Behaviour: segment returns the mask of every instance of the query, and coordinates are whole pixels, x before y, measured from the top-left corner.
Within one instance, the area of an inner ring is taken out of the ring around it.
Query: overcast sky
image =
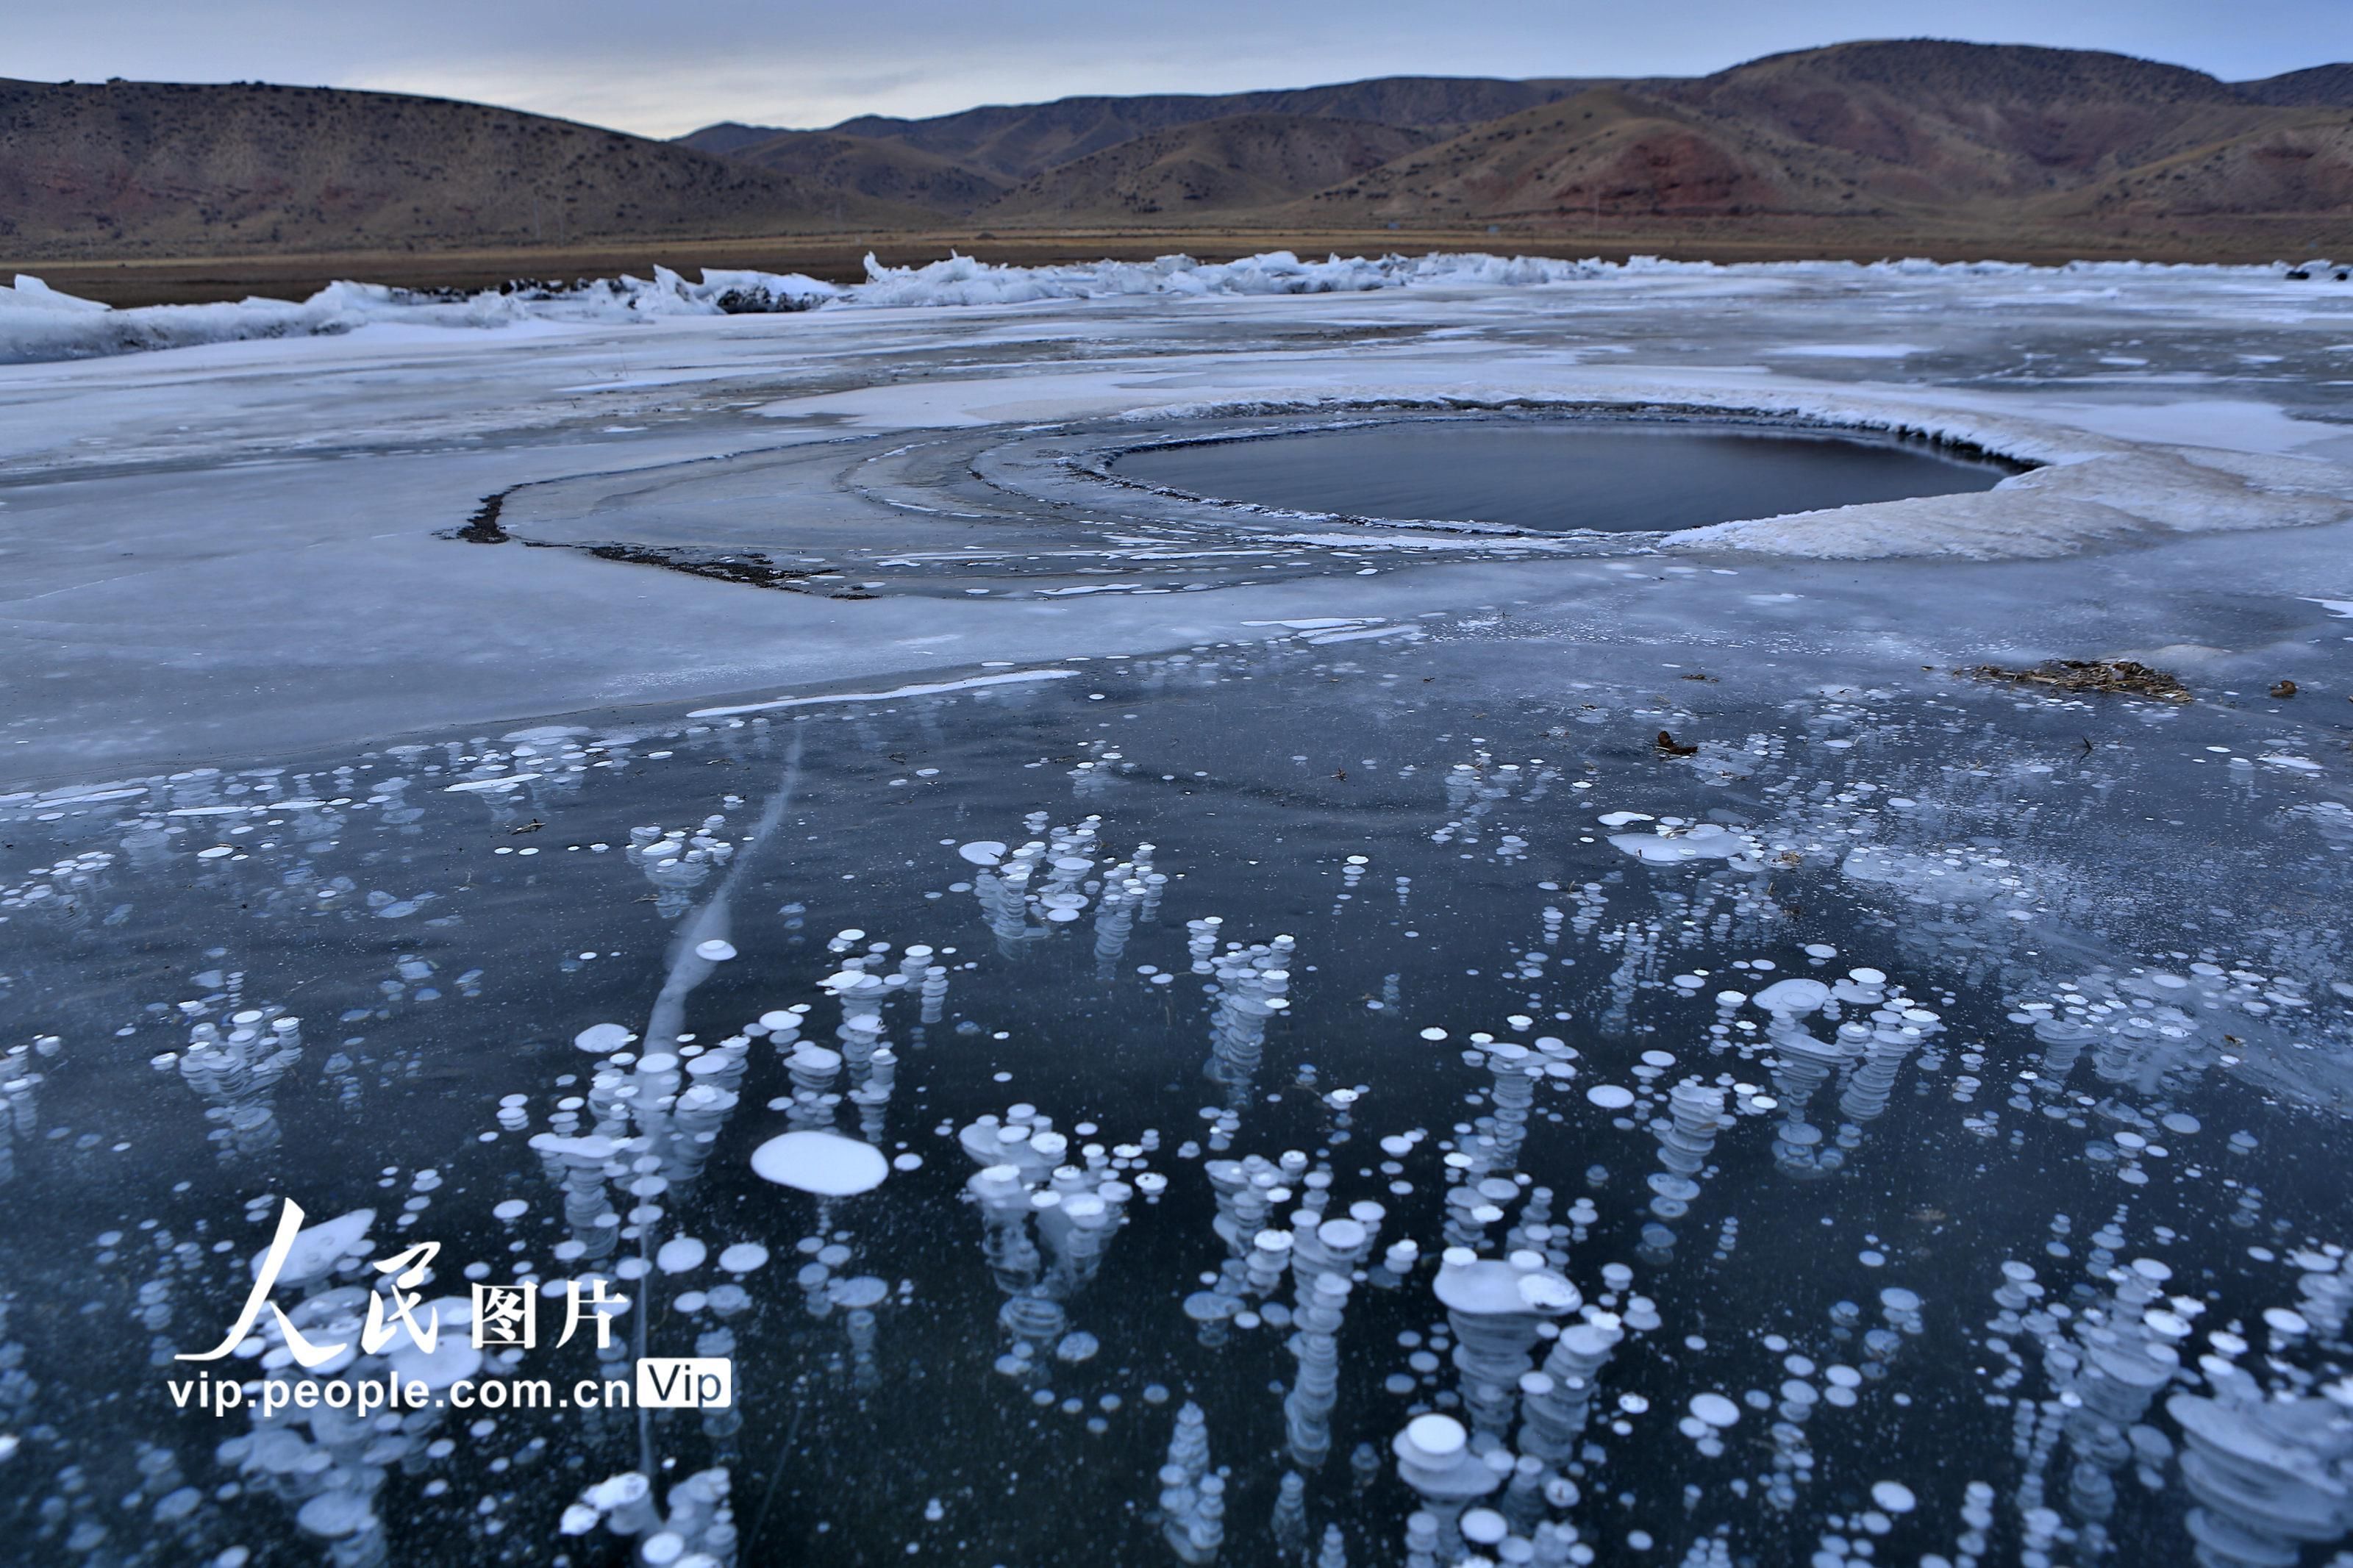
[[[264,80],[409,91],[483,100],[666,137],[721,120],[820,127],[865,111],[913,116],[1083,93],[1218,92],[1315,84],[1392,74],[1530,76],[1701,75],[1759,55],[1856,38],[1926,36],[2106,49],[2184,64],[2234,80],[2353,58],[2353,2],[2333,0],[1979,0],[1965,6],[1893,0],[1368,0],[1286,5],[1261,0],[1185,0],[1184,5],[1034,0],[1017,8],[952,0],[856,0],[821,5],[725,0],[665,5],[621,0],[408,0],[369,6],[323,0],[86,0],[86,4],[16,5],[0,39],[0,75],[36,79]]]

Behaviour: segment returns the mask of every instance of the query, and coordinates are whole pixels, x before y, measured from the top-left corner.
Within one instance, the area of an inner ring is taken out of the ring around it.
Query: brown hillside
[[[1778,141],[1736,123],[1711,121],[1634,92],[1602,89],[1500,120],[1318,193],[1293,209],[1324,220],[1523,222],[1628,214],[1682,216],[1799,210],[1849,213],[1852,182],[1843,168],[1854,160]]]
[[[1947,202],[2064,188],[2258,129],[2274,115],[2214,79],[2185,68],[2095,52],[1915,40],[1852,44],[1767,58],[1704,79],[1661,89],[1662,95],[1702,116],[1815,147],[1856,155],[1876,166],[1864,182],[1890,199]]]
[[[2353,63],[2337,63],[2311,68],[2263,79],[2234,84],[2241,95],[2263,103],[2286,107],[2327,107],[2353,108]]]
[[[2137,254],[2246,259],[2353,247],[2353,178],[2348,175],[2353,66],[2324,66],[2245,84],[2115,54],[1907,40],[1851,44],[1767,58],[1704,79],[1627,83],[1400,77],[1270,93],[1082,99],[982,109],[921,121],[860,119],[825,132],[780,132],[727,122],[667,143],[485,106],[389,94],[271,87],[0,83],[0,267],[63,260],[452,254],[606,256],[645,239],[718,257],[735,239],[834,235],[853,257],[888,236],[969,247],[1084,235],[1112,251],[1250,243],[1307,247],[1410,233],[1501,247],[1555,244],[1684,254]],[[239,267],[207,271],[203,289],[234,289]]]
[[[923,219],[898,205],[811,192],[799,179],[654,141],[480,105],[392,94],[259,85],[47,84],[0,80],[0,244],[16,258],[95,253],[235,252],[372,246],[455,246],[695,233],[772,232],[822,223],[839,210],[867,222]]]
[[[1165,219],[1182,222],[1203,214],[1229,213],[1271,206],[1373,169],[1429,142],[1429,132],[1351,120],[1248,113],[1140,136],[1042,174],[1015,187],[976,215],[981,221]]]
[[[854,205],[858,198],[904,205],[935,215],[960,216],[998,195],[1006,183],[969,166],[897,142],[830,132],[784,131],[766,133],[759,140],[737,143],[726,157],[793,178],[812,202],[846,201]]]
[[[2037,216],[2047,219],[2088,218],[2100,221],[2353,213],[2353,110],[2307,110],[2299,121],[2270,126],[2128,171],[2091,187],[2039,203]]]
[[[1155,95],[1069,98],[1039,105],[992,106],[921,121],[867,116],[842,122],[834,132],[905,144],[965,164],[1009,182],[1019,182],[1141,135],[1243,114],[1321,117],[1359,121],[1447,134],[1487,120],[1554,100],[1590,84],[1568,79],[1505,80],[1491,79],[1388,78],[1321,87],[1228,95]]]

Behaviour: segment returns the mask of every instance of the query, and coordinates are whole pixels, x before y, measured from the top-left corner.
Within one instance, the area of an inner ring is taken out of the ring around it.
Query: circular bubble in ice
[[[297,1513],[297,1524],[305,1532],[326,1539],[338,1539],[354,1534],[374,1522],[368,1502],[357,1493],[339,1489],[322,1492],[308,1500]]]
[[[1442,1257],[1443,1266],[1432,1289],[1441,1303],[1451,1312],[1475,1316],[1537,1314],[1555,1315],[1579,1306],[1581,1295],[1564,1277],[1540,1268],[1525,1270],[1499,1260],[1479,1258],[1466,1248],[1450,1247]]]
[[[708,1250],[705,1244],[692,1237],[680,1237],[664,1243],[656,1255],[656,1264],[663,1272],[672,1274],[686,1272],[698,1267],[704,1261]]]
[[[1597,1085],[1588,1089],[1587,1098],[1591,1104],[1603,1109],[1619,1110],[1631,1106],[1635,1098],[1631,1091],[1622,1087],[1614,1085]]]
[[[1316,1230],[1317,1238],[1322,1245],[1337,1252],[1345,1252],[1366,1244],[1367,1234],[1364,1225],[1353,1219],[1340,1218],[1324,1222]]]
[[[763,1267],[769,1259],[769,1250],[759,1243],[743,1242],[727,1247],[719,1256],[719,1267],[725,1271],[737,1274],[748,1273]]]
[[[631,1039],[631,1033],[623,1026],[613,1023],[598,1023],[576,1034],[573,1043],[581,1050],[596,1054],[607,1054],[619,1049]]]
[[[1416,1417],[1406,1426],[1404,1436],[1408,1442],[1423,1455],[1439,1458],[1460,1452],[1467,1442],[1467,1434],[1461,1423],[1444,1415],[1429,1414]]]
[[[288,1284],[301,1284],[322,1277],[343,1258],[359,1250],[375,1216],[374,1209],[363,1209],[301,1228],[282,1259],[278,1278]],[[259,1278],[270,1249],[265,1248],[253,1254],[248,1263],[254,1278]]]
[[[876,1276],[857,1276],[841,1282],[828,1292],[833,1300],[842,1307],[854,1310],[871,1309],[887,1298],[890,1289],[887,1282]]]
[[[1755,994],[1754,1002],[1769,1012],[1810,1013],[1821,1006],[1831,996],[1830,987],[1820,981],[1803,978],[1791,978],[1776,982]]]
[[[1916,1506],[1916,1499],[1912,1489],[1901,1483],[1891,1480],[1883,1480],[1873,1484],[1870,1494],[1875,1505],[1887,1513],[1899,1514],[1909,1512]]]
[[[465,1335],[453,1335],[445,1331],[438,1335],[434,1350],[427,1353],[409,1336],[401,1336],[400,1343],[387,1356],[392,1371],[405,1380],[421,1381],[431,1389],[444,1389],[461,1380],[472,1378],[483,1363],[482,1352],[472,1345]]]
[[[492,1208],[493,1216],[502,1221],[509,1221],[521,1217],[528,1209],[528,1204],[522,1199],[509,1199],[501,1202]]]
[[[958,853],[963,859],[976,866],[994,867],[1000,863],[1008,849],[1008,846],[1001,841],[971,841],[959,847]]]
[[[733,959],[737,954],[737,951],[733,944],[723,940],[712,939],[698,943],[694,951],[697,956],[707,961],[716,963]]]
[[[1516,1285],[1522,1298],[1531,1308],[1546,1312],[1559,1312],[1572,1310],[1580,1303],[1580,1293],[1559,1276],[1546,1271],[1523,1274]]]
[[[1733,1401],[1719,1394],[1704,1393],[1693,1397],[1689,1403],[1692,1415],[1711,1427],[1725,1428],[1736,1424],[1740,1415],[1739,1408]]]
[[[889,1163],[880,1151],[866,1143],[827,1131],[798,1131],[778,1135],[757,1147],[750,1160],[754,1173],[770,1182],[821,1195],[840,1196],[865,1193],[881,1184],[889,1173]]]
[[[1504,1515],[1493,1510],[1482,1508],[1469,1510],[1461,1517],[1460,1525],[1462,1535],[1475,1545],[1493,1546],[1504,1541],[1509,1532],[1509,1525]]]

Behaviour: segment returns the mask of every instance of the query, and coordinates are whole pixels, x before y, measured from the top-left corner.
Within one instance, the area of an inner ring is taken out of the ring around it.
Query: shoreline
[[[1030,230],[959,229],[645,237],[564,246],[512,245],[432,250],[367,248],[220,255],[89,256],[0,253],[0,273],[30,273],[58,290],[120,308],[240,300],[255,295],[300,300],[338,279],[421,289],[480,290],[521,279],[560,280],[649,273],[657,264],[687,273],[706,266],[802,274],[836,283],[861,281],[869,252],[885,266],[918,265],[958,253],[993,263],[1029,267],[1151,259],[1178,251],[1211,264],[1278,248],[1307,256],[1478,251],[1552,258],[1620,261],[1639,253],[1673,260],[1745,263],[1814,260],[1868,262],[1915,257],[1941,262],[1990,260],[2055,266],[2073,260],[2242,265],[2353,255],[2353,220],[2338,221],[2319,234],[2308,218],[2234,222],[2219,233],[1974,236],[1855,225],[1833,230],[1706,224],[1610,225],[1563,233],[1505,226],[1454,228],[1117,227]]]

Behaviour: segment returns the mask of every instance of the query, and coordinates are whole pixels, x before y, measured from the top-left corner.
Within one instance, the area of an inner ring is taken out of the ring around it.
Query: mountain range
[[[2353,65],[2331,64],[2245,83],[2116,54],[1904,39],[1845,44],[1769,57],[1699,79],[1389,79],[1264,93],[1075,98],[914,120],[860,117],[821,131],[716,123],[670,143],[482,105],[381,93],[260,85],[0,82],[0,259],[522,247],[772,236],[1125,234],[1154,244],[1193,231],[1272,241],[1398,229],[1426,235],[1504,233],[1516,244],[1569,245],[1605,235],[1671,247],[1746,234],[1844,253],[1879,242],[1975,247],[1981,252],[2072,244],[2302,253],[2315,244],[2353,251]]]

